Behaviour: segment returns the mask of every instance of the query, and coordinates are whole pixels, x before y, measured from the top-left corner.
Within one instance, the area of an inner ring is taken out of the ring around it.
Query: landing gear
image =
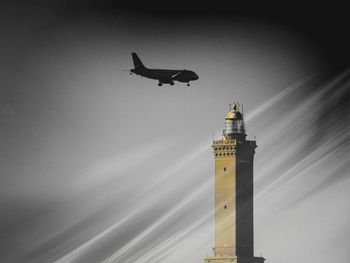
[[[189,81],[187,84],[188,88],[190,85]]]
[[[162,86],[163,83],[159,82],[158,85],[158,86]]]
[[[170,85],[173,86],[174,84],[174,82],[170,82]]]

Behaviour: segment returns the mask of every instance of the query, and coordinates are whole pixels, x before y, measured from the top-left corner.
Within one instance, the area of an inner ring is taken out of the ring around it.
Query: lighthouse
[[[243,263],[263,263],[265,259],[261,257],[254,257],[253,198],[253,165],[255,150],[257,146],[256,141],[246,139],[246,133],[243,115],[239,110],[236,102],[226,114],[225,121],[225,126],[222,137],[218,140],[214,140],[212,145],[215,163],[215,246],[213,249],[214,255],[205,258],[205,263],[226,263],[230,262]]]

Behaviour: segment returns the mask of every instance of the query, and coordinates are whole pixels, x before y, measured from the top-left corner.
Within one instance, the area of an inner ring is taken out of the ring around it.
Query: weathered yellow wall
[[[235,196],[236,189],[236,158],[234,154],[234,145],[225,143],[213,146],[215,155],[215,209],[215,254],[222,256],[236,256],[235,246],[236,247],[236,195]],[[223,156],[224,152],[226,156]]]

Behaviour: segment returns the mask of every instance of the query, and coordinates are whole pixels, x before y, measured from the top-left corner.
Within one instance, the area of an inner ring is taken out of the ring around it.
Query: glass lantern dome
[[[240,111],[237,110],[237,106],[238,105],[234,104],[230,111],[226,114],[225,121],[225,122],[224,136],[234,137],[237,135],[245,136],[246,134],[243,117]]]

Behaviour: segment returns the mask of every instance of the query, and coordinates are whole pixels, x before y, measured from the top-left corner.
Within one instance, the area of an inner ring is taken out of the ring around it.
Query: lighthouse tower
[[[253,164],[256,142],[250,140],[246,140],[246,133],[244,123],[243,115],[237,108],[237,104],[234,104],[226,115],[225,120],[225,127],[222,138],[218,140],[214,140],[212,147],[214,152],[215,164],[215,240],[214,255],[205,258],[205,263],[226,263],[230,262],[243,263],[263,263],[265,259],[261,257],[254,257],[253,209]]]

